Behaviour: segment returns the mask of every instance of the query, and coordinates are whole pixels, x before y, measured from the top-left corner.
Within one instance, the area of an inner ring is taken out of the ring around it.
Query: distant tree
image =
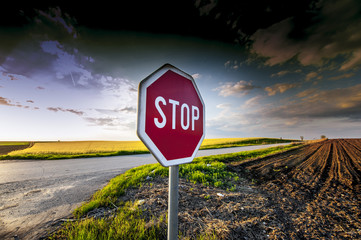
[[[321,135],[321,139],[325,139],[327,137],[325,135]]]
[[[305,140],[304,139],[304,136],[300,136],[301,141]]]

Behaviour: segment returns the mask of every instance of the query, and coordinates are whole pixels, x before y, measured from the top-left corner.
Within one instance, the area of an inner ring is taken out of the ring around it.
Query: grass
[[[296,140],[283,139],[269,138],[222,138],[220,139],[206,139],[202,144],[200,148],[201,149],[214,149],[218,148],[237,147],[242,146],[259,145],[268,144],[285,143],[292,142]]]
[[[74,211],[74,215],[77,220],[73,222],[68,222],[63,225],[62,229],[52,236],[52,239],[165,239],[166,233],[166,228],[164,225],[167,217],[163,215],[158,219],[145,220],[142,214],[142,210],[138,208],[136,199],[132,202],[124,202],[118,201],[119,197],[125,194],[126,190],[130,188],[137,188],[143,185],[147,178],[164,177],[168,177],[168,168],[163,167],[159,164],[150,164],[131,169],[120,175],[112,179],[107,186],[95,193],[90,201],[82,205]],[[180,165],[179,176],[191,182],[198,183],[208,186],[212,186],[232,191],[236,190],[237,183],[239,179],[238,175],[229,168],[225,163],[242,161],[246,159],[262,157],[299,147],[293,144],[285,146],[275,147],[259,150],[228,154],[211,156],[196,158],[192,163],[188,164]],[[112,208],[117,205],[119,208],[116,215],[106,218],[99,219],[89,218],[84,218],[86,214],[93,210],[101,207]],[[217,239],[215,235],[204,234],[197,235],[197,239]],[[183,240],[187,238],[180,233]]]
[[[147,153],[149,152],[142,142],[138,141],[71,141],[67,142],[36,142],[32,147],[21,150],[10,152],[9,154],[0,156],[0,160],[3,159],[45,159],[49,160],[58,159],[74,158],[93,157],[111,156],[135,154]],[[218,139],[205,139],[199,149],[222,148],[228,147],[243,146],[290,142],[293,140],[287,140],[267,138],[222,138]]]
[[[57,239],[61,238],[70,240],[77,239],[96,239],[100,240],[105,239],[125,239],[123,240],[132,239],[159,239],[160,234],[167,236],[163,226],[166,224],[166,216],[161,216],[158,220],[152,219],[150,220],[151,224],[148,224],[142,217],[142,211],[138,206],[137,202],[133,202],[127,201],[118,209],[114,215],[106,219],[98,219],[96,220],[92,218],[84,220],[78,223],[68,223],[63,229],[58,232],[56,237],[51,237],[50,239],[56,238]]]

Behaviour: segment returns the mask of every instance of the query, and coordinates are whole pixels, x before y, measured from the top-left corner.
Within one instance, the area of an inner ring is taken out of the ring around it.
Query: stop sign
[[[169,64],[166,64],[140,82],[139,88],[137,133],[139,137],[160,163],[164,166],[172,166],[191,162],[195,156],[205,136],[205,109],[204,104],[193,78],[189,75]]]

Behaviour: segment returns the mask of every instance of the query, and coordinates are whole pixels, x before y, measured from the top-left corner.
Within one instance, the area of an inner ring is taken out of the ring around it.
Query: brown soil
[[[249,172],[254,178],[259,179],[258,187],[268,195],[269,199],[281,214],[288,217],[288,227],[282,232],[276,230],[271,233],[272,238],[281,237],[295,239],[307,238],[318,239],[361,239],[361,233],[361,180],[361,139],[335,139],[309,145],[301,149],[276,157],[242,163],[234,166],[241,173]]]
[[[0,155],[5,155],[13,151],[26,149],[27,148],[31,147],[33,144],[31,143],[27,145],[7,145],[1,146],[0,144]]]
[[[281,154],[260,159],[256,159],[238,163],[227,163],[230,170],[238,173],[241,179],[236,191],[232,192],[212,187],[206,187],[200,184],[193,184],[180,178],[179,193],[179,229],[184,239],[195,239],[202,233],[207,233],[218,239],[361,239],[361,139],[337,139],[315,143]],[[144,210],[145,218],[149,219],[153,216],[158,217],[167,213],[168,185],[168,179],[158,178],[152,180],[145,184],[139,189],[130,189],[120,200],[140,200],[140,207]],[[89,214],[94,216],[100,212],[104,213],[104,209]],[[163,230],[166,234],[166,224]]]

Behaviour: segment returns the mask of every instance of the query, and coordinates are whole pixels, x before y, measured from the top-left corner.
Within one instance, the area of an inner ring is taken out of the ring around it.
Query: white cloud
[[[238,109],[232,108],[231,104],[225,103],[223,103],[216,106],[218,107],[216,108],[221,109],[221,112],[215,117],[208,119],[207,120],[207,124],[206,122],[207,127],[224,131],[231,132],[241,132],[246,130],[251,122],[249,118],[248,120],[245,115],[241,112],[237,112]],[[257,121],[255,121],[251,124],[257,124]]]
[[[192,75],[193,79],[199,79],[201,76],[201,74],[197,73],[193,74]]]
[[[223,103],[216,105],[216,108],[221,109],[226,109],[230,108],[231,104],[229,103]]]

